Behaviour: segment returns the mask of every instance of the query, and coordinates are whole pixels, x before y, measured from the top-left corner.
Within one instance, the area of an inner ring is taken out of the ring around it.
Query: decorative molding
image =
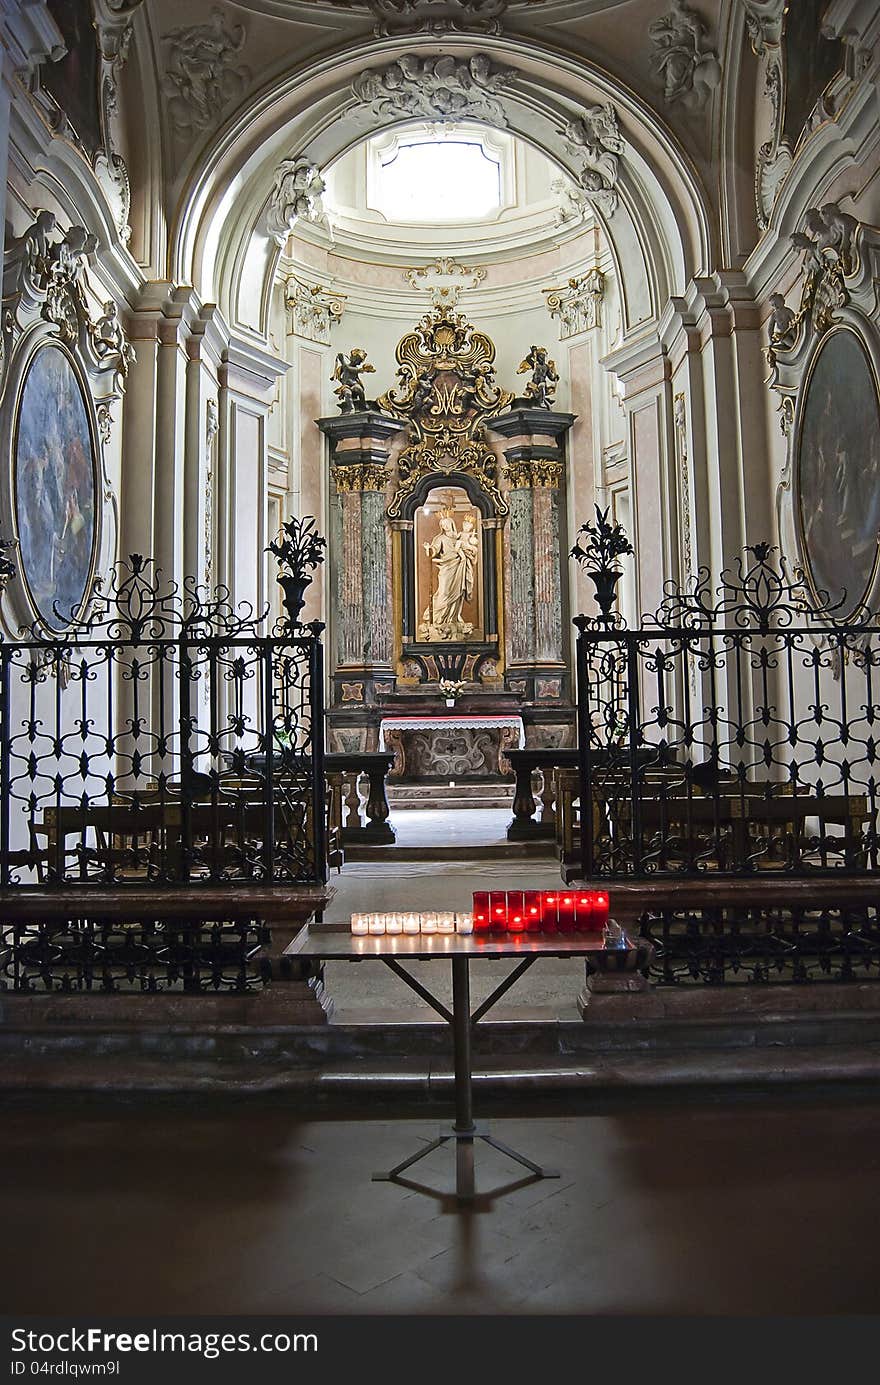
[[[597,268],[592,268],[583,275],[570,278],[566,286],[541,290],[546,296],[546,305],[551,317],[560,319],[560,341],[602,326],[602,308],[606,284],[605,275]]]
[[[5,437],[12,437],[19,397],[36,352],[49,345],[65,350],[75,364],[95,446],[95,537],[94,562],[86,592],[85,605],[100,591],[99,571],[113,556],[119,515],[104,464],[104,450],[112,434],[112,405],[123,395],[134,352],[123,329],[115,302],[105,302],[102,315],[93,320],[89,309],[86,282],[87,265],[97,246],[96,238],[79,225],[60,233],[54,213],[41,210],[21,237],[11,238],[5,248],[3,271],[2,337],[0,341],[0,426]],[[29,627],[44,620],[22,583],[10,591],[15,625]],[[16,533],[15,498],[7,485],[0,493],[0,529]],[[105,508],[112,515],[113,523],[103,521]]]
[[[423,57],[409,53],[385,67],[369,69],[358,76],[351,85],[356,97],[367,106],[377,119],[411,117],[441,122],[470,118],[486,121],[494,125],[507,126],[507,120],[498,97],[518,74],[516,69],[499,66],[484,54],[476,54],[464,61],[448,55]]]
[[[403,276],[413,290],[424,290],[430,293],[433,307],[457,307],[461,294],[466,287],[475,288],[486,280],[487,268],[481,265],[465,265],[448,256],[442,256],[425,265],[404,270]],[[453,279],[470,280],[470,283],[437,283],[438,279]]]
[[[561,176],[551,181],[551,191],[557,194],[559,201],[554,217],[556,226],[564,226],[582,220],[591,201],[585,190],[577,186],[569,176]]]
[[[769,99],[771,107],[770,138],[759,147],[755,171],[755,198],[757,223],[761,232],[767,228],[780,189],[792,166],[793,156],[790,147],[781,141],[783,93],[783,70],[778,48],[767,45],[762,51],[765,58],[765,93]]]
[[[576,176],[578,185],[587,198],[608,216],[612,216],[618,205],[617,187],[621,155],[625,148],[615,108],[609,104],[585,107],[581,115],[569,121],[561,132],[567,150],[581,159],[581,168]]]
[[[285,305],[290,316],[289,321],[290,331],[318,344],[329,344],[332,326],[341,321],[344,314],[346,297],[321,285],[307,285],[292,274],[285,281]]]
[[[279,246],[283,248],[297,221],[320,222],[324,217],[322,195],[325,190],[325,183],[318,167],[307,158],[301,156],[284,160],[276,171],[266,210],[266,229]]]
[[[648,28],[653,47],[653,63],[663,84],[663,98],[668,105],[680,103],[692,108],[701,108],[721,81],[721,68],[717,53],[706,45],[709,30],[706,21],[682,0],[671,0],[671,6],[667,15],[651,23]]]
[[[388,484],[388,475],[384,463],[357,463],[345,465],[338,461],[332,470],[337,493],[341,494],[345,493],[369,491],[380,492],[385,490]]]
[[[564,468],[563,462],[549,459],[525,459],[507,460],[506,467],[507,482],[511,490],[540,488],[559,489],[562,484]]]
[[[423,32],[437,35],[451,32],[476,32],[496,35],[501,32],[501,22],[508,8],[509,0],[366,0],[367,6],[376,19],[374,31],[377,37]]]
[[[787,52],[786,29],[790,7],[788,0],[740,0],[744,7],[751,48],[763,63],[765,92],[770,108],[768,135],[759,147],[755,169],[756,217],[760,231],[767,230],[780,191],[805,141],[824,124],[837,119],[870,66],[871,55],[857,30],[826,23],[815,42],[840,40],[843,46],[839,70],[817,97],[802,129],[785,131],[787,65],[793,56]]]
[[[446,475],[459,471],[472,474],[492,502],[497,516],[508,513],[499,485],[498,460],[485,438],[485,423],[508,408],[514,397],[495,383],[495,345],[487,335],[476,330],[464,315],[445,306],[432,308],[411,332],[404,335],[396,349],[398,384],[377,400],[378,408],[406,422],[411,442],[397,457],[394,492],[388,507],[389,518],[399,517],[402,504],[422,477],[433,472]]]
[[[119,80],[128,55],[133,29],[133,19],[144,0],[94,0],[94,26],[97,44],[98,68],[98,88],[97,93],[100,136],[98,149],[89,149],[67,115],[43,86],[41,80],[42,60],[23,74],[34,99],[54,132],[73,143],[88,160],[111,206],[119,239],[126,245],[131,235],[129,221],[131,193],[127,167],[117,147],[117,130],[119,119]],[[49,54],[49,61],[56,61],[65,54],[63,49]]]
[[[134,352],[125,335],[115,302],[105,302],[103,316],[93,322],[89,312],[85,289],[85,268],[97,247],[97,238],[80,226],[74,226],[55,240],[56,218],[50,211],[41,211],[21,237],[12,239],[5,251],[3,277],[3,332],[0,353],[0,382],[18,337],[36,315],[52,327],[66,345],[80,350],[88,367],[98,376],[112,371],[112,396],[122,395]]]
[[[204,581],[207,590],[213,590],[214,538],[214,475],[213,462],[214,442],[220,428],[218,400],[210,397],[206,403],[205,432],[204,532],[205,554]],[[206,694],[210,691],[206,685]]]
[[[828,203],[805,213],[802,230],[791,235],[791,244],[802,253],[802,290],[798,310],[790,309],[780,294],[771,295],[770,339],[767,354],[776,385],[777,365],[784,357],[798,354],[809,336],[823,334],[832,326],[839,311],[850,302],[850,292],[847,281],[857,273],[859,266],[858,246],[860,225],[856,218],[842,211],[837,203]]]
[[[830,334],[846,328],[857,334],[871,359],[875,377],[880,371],[880,301],[877,294],[880,281],[880,231],[859,222],[832,202],[806,212],[802,229],[791,236],[792,244],[802,255],[801,292],[797,310],[787,306],[779,295],[773,295],[767,354],[770,371],[769,383],[779,399],[780,425],[787,442],[786,458],[777,489],[777,513],[780,542],[785,553],[796,554],[802,550],[796,517],[795,466],[806,384],[811,376],[812,366]],[[876,600],[876,585],[869,604]]]
[[[166,49],[165,75],[162,80],[162,88],[168,98],[166,108],[173,132],[182,139],[208,128],[219,120],[223,114],[242,94],[252,75],[250,69],[236,61],[244,49],[247,33],[244,24],[226,25],[223,9],[215,5],[207,23],[174,29],[163,35],[161,41]]]
[[[687,426],[687,405],[685,393],[681,392],[674,396],[673,411],[678,471],[681,524],[681,555],[684,583],[690,583],[694,571],[693,564],[690,494],[690,467]]]
[[[784,15],[790,0],[741,0],[745,13],[747,31],[753,52],[758,56],[763,56],[769,48],[778,47],[781,40],[784,22]]]

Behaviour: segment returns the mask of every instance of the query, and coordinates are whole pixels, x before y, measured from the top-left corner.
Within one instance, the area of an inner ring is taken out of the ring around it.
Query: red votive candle
[[[546,933],[552,933],[557,931],[558,923],[558,894],[551,892],[543,894],[541,901],[541,930]]]
[[[609,897],[606,891],[594,892],[593,899],[593,906],[592,929],[596,931],[602,931],[605,925],[608,921],[609,913]]]
[[[490,897],[488,892],[473,892],[472,897],[472,907],[474,932],[488,932],[491,926],[490,913]]]
[[[490,926],[493,931],[504,931],[507,927],[508,908],[507,903],[507,895],[505,891],[492,891],[489,896],[490,904],[490,915],[491,919]]]
[[[524,895],[525,905],[525,926],[527,932],[539,932],[541,928],[541,896],[539,891],[526,891]]]
[[[575,894],[575,922],[577,931],[582,932],[594,931],[593,914],[593,892],[580,890]]]
[[[558,928],[560,932],[574,932],[576,928],[575,917],[575,896],[571,891],[559,895],[558,906]]]
[[[526,924],[525,907],[525,896],[523,891],[507,891],[507,927],[509,931],[516,932],[525,931]]]

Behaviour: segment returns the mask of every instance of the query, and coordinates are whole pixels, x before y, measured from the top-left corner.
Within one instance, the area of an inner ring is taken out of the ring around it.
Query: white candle
[[[368,932],[368,916],[361,913],[356,913],[351,915],[351,933],[354,935],[366,935]]]
[[[374,913],[367,916],[368,920],[368,930],[370,935],[384,935],[385,931],[385,915],[381,913]]]
[[[418,914],[412,912],[403,915],[403,921],[402,925],[403,933],[409,935],[420,933],[420,922]]]
[[[386,934],[401,934],[403,930],[402,915],[396,912],[391,912],[386,915],[385,930]]]
[[[458,912],[455,917],[456,919],[456,932],[459,934],[472,934],[474,930],[473,925],[473,916],[471,912]]]
[[[421,915],[421,932],[424,934],[435,934],[437,931],[437,914],[433,912],[428,912]]]
[[[455,914],[451,912],[440,912],[437,917],[437,932],[445,934],[451,934],[455,932]]]

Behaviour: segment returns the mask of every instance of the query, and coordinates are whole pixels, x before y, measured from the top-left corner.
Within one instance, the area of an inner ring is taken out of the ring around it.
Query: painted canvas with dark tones
[[[67,117],[89,155],[93,157],[103,145],[99,98],[99,51],[94,27],[91,0],[48,0],[48,8],[63,37],[68,52],[56,63],[47,62],[42,65],[40,79],[41,87],[49,93]]]
[[[843,43],[839,40],[822,38],[821,31],[829,0],[800,0],[788,8],[783,39],[785,76],[783,138],[794,148],[817,101],[833,78],[843,69],[845,57]]]
[[[37,349],[25,375],[15,435],[15,504],[19,546],[20,569],[35,606],[47,627],[64,629],[83,603],[93,563],[96,531],[95,519],[96,467],[92,436],[83,392],[69,357],[58,347],[50,344]]]
[[[820,351],[808,381],[798,444],[796,476],[797,498],[805,564],[817,592],[827,592],[832,602],[844,601],[840,614],[849,614],[866,594],[876,563],[880,525],[880,400],[871,363],[859,338],[852,331],[840,330],[829,336]]]

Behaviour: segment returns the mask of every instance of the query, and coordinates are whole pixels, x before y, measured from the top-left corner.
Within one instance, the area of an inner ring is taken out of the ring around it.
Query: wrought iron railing
[[[3,887],[37,883],[47,888],[76,884],[107,885],[241,883],[311,883],[326,880],[321,625],[297,628],[281,621],[272,629],[245,604],[234,609],[222,590],[209,595],[193,583],[165,585],[149,561],[136,556],[116,568],[109,588],[84,620],[57,637],[34,627],[22,641],[0,645],[0,869]]]
[[[712,586],[705,570],[684,589],[668,583],[659,610],[632,630],[611,610],[597,618],[577,617],[580,861],[583,878],[657,883],[650,935],[657,946],[656,977],[666,981],[694,978],[766,980],[783,973],[791,979],[877,973],[880,960],[877,909],[866,892],[864,909],[813,908],[802,895],[787,907],[734,909],[727,881],[864,880],[867,885],[878,864],[878,797],[880,793],[880,624],[863,609],[841,616],[766,544],[757,544]],[[669,909],[661,884],[676,880],[706,882],[705,908]]]
[[[165,582],[150,561],[135,555],[117,567],[85,616],[58,635],[37,624],[0,650],[0,986],[18,990],[244,991],[260,985],[268,973],[266,916],[283,888],[323,885],[327,871],[321,624],[282,619],[273,624],[245,603],[233,607],[228,592]]]

